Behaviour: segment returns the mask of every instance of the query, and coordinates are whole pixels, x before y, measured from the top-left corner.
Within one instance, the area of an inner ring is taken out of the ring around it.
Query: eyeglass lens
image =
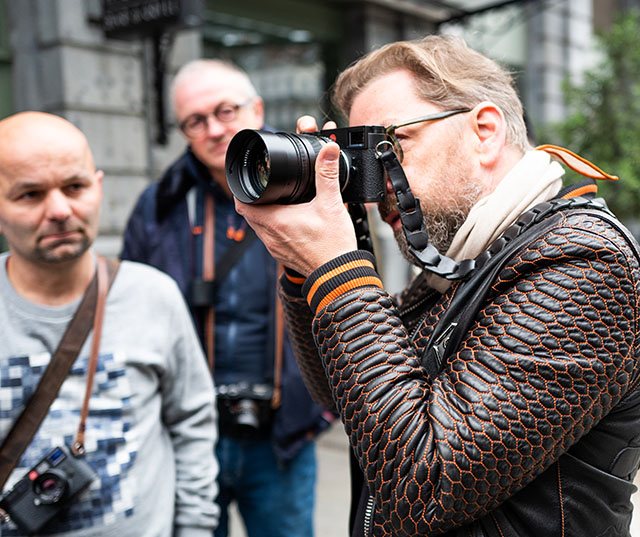
[[[458,114],[471,111],[467,108],[464,109],[448,110],[434,114],[417,118],[403,122],[391,125],[385,129],[386,138],[392,145],[399,161],[402,163],[404,155],[399,141],[395,134],[396,129],[414,124],[444,119]]]
[[[181,128],[186,135],[190,137],[201,136],[205,133],[208,127],[208,122],[211,117],[215,117],[219,122],[226,123],[230,122],[236,119],[240,108],[247,105],[249,101],[237,104],[227,103],[222,103],[215,108],[215,110],[208,114],[195,114],[189,117],[180,124]]]

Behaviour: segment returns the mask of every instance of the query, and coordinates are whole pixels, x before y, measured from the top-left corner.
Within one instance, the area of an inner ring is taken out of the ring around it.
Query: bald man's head
[[[102,172],[96,171],[92,154],[84,134],[72,124],[59,116],[40,112],[22,112],[0,121],[0,229],[6,236],[11,252],[22,259],[38,262],[58,262],[78,258],[85,254],[97,234],[102,194]]]
[[[94,160],[85,136],[78,128],[64,118],[51,114],[33,111],[27,111],[10,116],[0,121],[0,174],[6,166],[10,168],[24,160],[28,160],[44,155],[61,152],[74,153],[88,170],[94,170]]]

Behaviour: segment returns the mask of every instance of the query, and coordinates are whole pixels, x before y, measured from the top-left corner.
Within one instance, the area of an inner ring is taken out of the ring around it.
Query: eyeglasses
[[[253,99],[250,99],[245,102],[237,104],[225,103],[220,103],[210,114],[194,114],[179,123],[179,127],[188,138],[199,138],[205,136],[207,131],[210,118],[215,117],[219,122],[226,123],[232,122],[237,118],[239,109],[251,103]]]
[[[385,129],[385,134],[387,141],[391,143],[399,161],[403,162],[403,151],[399,141],[395,134],[396,129],[418,123],[438,120],[443,119],[462,113],[468,112],[472,109],[466,108],[463,109],[449,110],[417,118],[404,122],[391,125]]]

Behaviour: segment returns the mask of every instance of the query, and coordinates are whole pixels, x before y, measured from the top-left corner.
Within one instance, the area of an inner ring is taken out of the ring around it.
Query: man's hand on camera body
[[[316,173],[316,197],[308,203],[289,205],[261,205],[245,204],[235,199],[236,209],[249,223],[275,259],[306,277],[323,264],[343,254],[358,249],[352,222],[341,196],[339,181],[339,161],[340,149],[336,143],[328,143],[318,154],[315,165]],[[297,132],[312,132],[318,130],[316,120],[309,116],[302,116],[297,123]],[[324,129],[335,128],[335,123],[330,122],[324,125]]]

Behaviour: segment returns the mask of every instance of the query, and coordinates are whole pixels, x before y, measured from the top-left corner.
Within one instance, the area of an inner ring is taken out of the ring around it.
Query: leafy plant
[[[621,15],[607,32],[598,35],[598,48],[601,55],[598,65],[584,73],[584,78],[580,84],[565,83],[564,92],[570,112],[564,121],[544,129],[546,137],[577,152],[606,171],[619,176],[620,180],[616,182],[598,181],[599,192],[604,196],[612,210],[622,219],[637,218],[640,204],[640,11],[632,10]]]

